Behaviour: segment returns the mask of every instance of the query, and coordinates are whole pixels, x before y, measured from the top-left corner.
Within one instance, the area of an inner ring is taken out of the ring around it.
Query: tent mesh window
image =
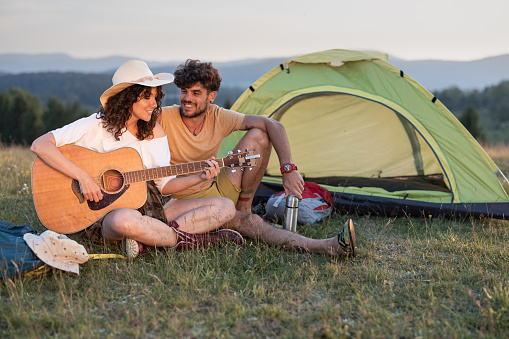
[[[270,116],[284,124],[291,145],[295,163],[299,164],[299,172],[309,181],[335,186],[379,187],[391,192],[401,190],[430,190],[450,192],[444,180],[440,165],[430,147],[407,121],[391,109],[381,104],[352,95],[337,93],[313,93],[300,96],[288,102]],[[276,154],[272,153],[267,170],[269,176],[279,176],[279,162]],[[314,137],[316,133],[320,138]]]

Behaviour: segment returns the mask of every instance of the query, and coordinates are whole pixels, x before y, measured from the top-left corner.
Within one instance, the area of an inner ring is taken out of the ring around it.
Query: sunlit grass
[[[504,173],[507,177],[509,174],[509,145],[503,144],[499,144],[493,145],[487,144],[482,146],[485,151],[488,154]]]
[[[250,240],[243,246],[224,245],[216,248],[185,252],[159,250],[150,252],[131,262],[120,259],[91,260],[81,265],[79,276],[59,271],[31,277],[24,276],[2,282],[0,286],[0,337],[34,338],[51,337],[122,338],[126,337],[199,338],[257,338],[261,337],[380,338],[387,337],[416,338],[509,337],[509,231],[508,222],[488,219],[400,218],[334,215],[320,226],[298,225],[298,232],[312,237],[325,237],[335,233],[349,216],[355,219],[359,255],[353,260],[332,259],[326,256],[291,251]],[[45,231],[34,210],[30,189],[23,189],[25,183],[30,187],[30,169],[34,157],[27,149],[4,147],[0,150],[0,219],[17,224],[28,223],[41,232]],[[121,253],[117,245],[98,245],[84,241],[75,233],[71,237],[84,245],[90,253]]]
[[[509,159],[509,145],[501,143],[497,144],[493,144],[495,145],[490,144],[486,144],[482,145],[483,149],[490,155],[490,157],[498,158]]]
[[[7,195],[28,195],[31,190],[31,166],[35,156],[28,148],[19,146],[5,147],[0,142],[0,174],[1,178],[0,183],[0,192]]]
[[[497,174],[502,185],[509,195],[509,145],[500,143],[500,144],[493,145],[487,144],[482,146],[486,152],[492,159],[499,168],[502,174],[498,173]]]

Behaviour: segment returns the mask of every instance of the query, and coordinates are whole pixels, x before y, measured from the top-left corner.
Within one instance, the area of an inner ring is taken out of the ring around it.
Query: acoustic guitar
[[[138,209],[145,203],[147,196],[146,181],[170,176],[196,173],[202,171],[209,165],[204,161],[147,169],[143,168],[141,157],[134,148],[123,148],[105,153],[99,153],[76,145],[66,145],[58,148],[66,157],[93,177],[101,188],[104,198],[98,202],[86,200],[80,190],[80,186],[78,181],[65,175],[49,166],[38,157],[34,161],[32,171],[32,184],[35,207],[39,218],[44,225],[49,229],[56,232],[66,234],[78,232],[89,226],[114,209],[123,208]],[[261,155],[255,155],[246,150],[246,152],[230,153],[227,157],[216,159],[220,167],[249,168],[256,166],[256,160]]]

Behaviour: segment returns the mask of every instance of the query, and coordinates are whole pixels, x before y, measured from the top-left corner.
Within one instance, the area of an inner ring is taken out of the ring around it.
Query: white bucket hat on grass
[[[170,73],[159,73],[154,76],[152,72],[144,61],[136,60],[129,60],[119,67],[112,78],[113,85],[101,95],[100,100],[104,108],[109,98],[120,92],[126,88],[136,84],[151,87],[156,87],[173,82],[174,76]]]
[[[62,234],[59,234],[50,230],[47,230],[40,235],[28,233],[24,234],[23,239],[41,261],[53,267],[66,271],[75,273],[79,275],[79,264],[86,262],[89,259],[88,254],[83,245],[79,244],[75,241]]]

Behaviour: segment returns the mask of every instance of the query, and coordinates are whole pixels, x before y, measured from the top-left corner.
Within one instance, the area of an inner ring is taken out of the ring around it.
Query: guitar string
[[[166,167],[162,167],[149,169],[144,169],[125,172],[120,172],[120,175],[114,175],[117,177],[130,176],[134,176],[137,180],[137,177],[149,177],[154,174],[154,173],[145,174],[142,173],[134,174],[136,172],[144,172],[146,173],[151,171],[153,172],[155,171],[160,172],[168,171],[168,167],[170,168],[170,174],[166,172],[162,177],[174,175],[178,175],[195,173],[200,171],[204,169],[207,165],[207,163],[203,161],[199,161],[190,163],[177,165],[172,165]],[[98,184],[100,184],[100,180],[103,176],[92,176],[93,180]],[[222,168],[223,167],[227,167],[226,163],[229,159],[221,158],[216,160],[222,160],[223,164]],[[177,168],[176,171],[177,173],[173,174],[174,170],[170,167],[175,167],[181,166],[181,174]],[[159,178],[159,175],[162,175],[164,173],[155,173],[156,174],[155,178]],[[187,167],[187,172],[182,171],[184,167]],[[188,171],[191,166],[193,169],[192,171]],[[148,179],[146,180],[140,180],[143,181],[147,181],[152,179]]]

